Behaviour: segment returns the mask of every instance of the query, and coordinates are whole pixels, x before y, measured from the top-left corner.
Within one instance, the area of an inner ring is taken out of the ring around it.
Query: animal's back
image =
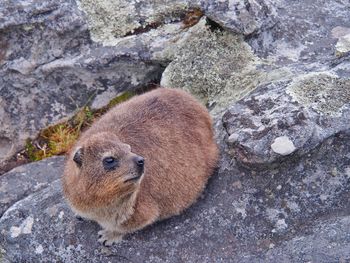
[[[159,207],[160,218],[164,218],[180,212],[194,202],[203,189],[217,162],[218,152],[214,139],[211,120],[207,110],[188,94],[179,90],[162,88],[152,91],[116,106],[99,120],[84,136],[89,136],[94,133],[104,130],[115,133],[122,141],[130,145],[133,152],[145,157],[145,174],[141,186],[136,206],[145,206],[144,202],[151,202]]]

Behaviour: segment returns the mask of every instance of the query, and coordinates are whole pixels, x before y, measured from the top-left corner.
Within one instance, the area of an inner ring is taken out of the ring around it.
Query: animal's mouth
[[[141,174],[130,178],[129,178],[124,181],[125,182],[135,182],[139,180],[143,175],[144,173]]]

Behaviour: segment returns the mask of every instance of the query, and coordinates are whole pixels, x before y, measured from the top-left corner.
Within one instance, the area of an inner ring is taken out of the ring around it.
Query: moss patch
[[[131,98],[136,95],[136,92],[132,91],[127,91],[111,100],[105,109],[106,110],[107,110],[112,107]]]

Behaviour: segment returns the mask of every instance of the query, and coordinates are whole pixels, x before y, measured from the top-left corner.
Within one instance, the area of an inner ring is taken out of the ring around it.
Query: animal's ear
[[[73,159],[73,161],[79,166],[77,167],[81,167],[82,165],[82,158],[84,153],[84,149],[82,148],[78,148],[75,153]]]

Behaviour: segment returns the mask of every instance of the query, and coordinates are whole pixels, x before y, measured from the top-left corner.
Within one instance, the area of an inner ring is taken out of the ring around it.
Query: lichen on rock
[[[250,48],[244,41],[242,36],[231,34],[225,31],[211,29],[206,19],[202,19],[178,45],[178,49],[175,52],[174,59],[167,67],[162,76],[161,85],[168,87],[181,88],[190,92],[196,96],[203,102],[209,106],[216,105],[222,106],[233,100],[241,97],[250,91],[255,88],[260,74],[255,67],[259,59],[253,55]]]
[[[152,28],[171,21],[179,19],[189,7],[189,1],[180,0],[174,1],[165,6],[163,1],[156,0],[150,1],[142,1],[132,0],[134,1],[120,0],[115,1],[107,0],[81,0],[78,2],[80,7],[87,15],[90,30],[93,40],[108,45],[112,44],[116,38],[122,37],[128,34],[131,34],[138,30],[148,27]]]
[[[86,106],[96,108],[109,107],[126,98],[137,89],[161,81],[163,85],[190,91],[208,106],[213,117],[215,134],[221,153],[218,168],[198,202],[182,214],[125,237],[124,241],[107,249],[96,242],[99,226],[89,221],[77,221],[63,198],[59,178],[63,168],[64,157],[55,157],[16,168],[0,177],[0,262],[11,262],[101,262],[237,262],[241,263],[264,262],[344,262],[350,259],[350,209],[349,200],[350,178],[350,79],[350,70],[348,36],[350,32],[349,1],[232,0],[228,1],[196,0],[129,0],[42,0],[9,0],[1,2],[0,15],[0,160],[19,149],[28,137],[35,137],[41,129],[64,117],[72,116],[77,109]],[[193,22],[187,22],[192,7],[197,9]],[[123,91],[123,97],[109,100]]]
[[[312,73],[300,76],[294,80],[288,88],[287,91],[294,99],[304,105],[312,108],[322,114],[337,116],[341,115],[341,112],[344,106],[349,106],[350,98],[350,79],[343,79],[329,72],[318,72],[316,73]]]
[[[350,34],[346,34],[348,35],[342,36],[338,39],[338,41],[336,45],[336,56],[340,57],[344,56],[350,52]]]

